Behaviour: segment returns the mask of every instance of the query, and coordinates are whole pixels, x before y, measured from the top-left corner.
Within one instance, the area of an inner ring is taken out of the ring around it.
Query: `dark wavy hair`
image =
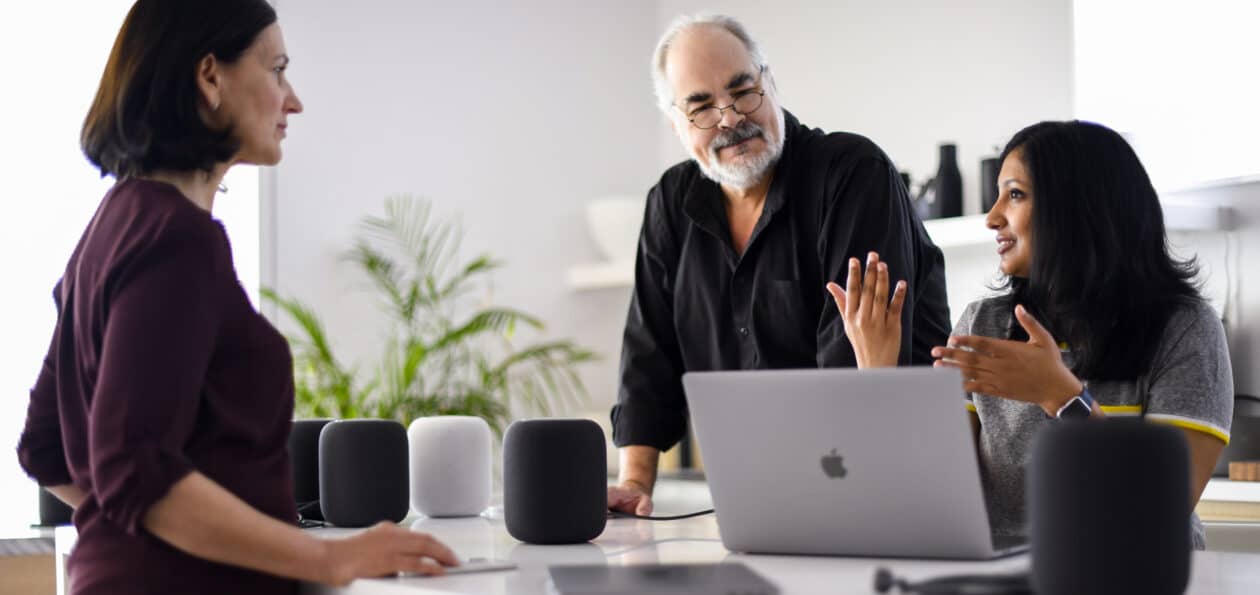
[[[1202,300],[1196,278],[1199,269],[1196,259],[1178,260],[1170,254],[1162,209],[1155,189],[1132,147],[1117,133],[1099,124],[1081,121],[1042,122],[1021,130],[1009,141],[1001,155],[1002,160],[1018,149],[1031,179],[1033,197],[1031,219],[1032,261],[1028,278],[1007,277],[1005,281],[1010,308],[1021,303],[1059,339],[1068,343],[1075,354],[1074,374],[1089,380],[1134,380],[1147,373],[1166,324],[1176,310]],[[1015,323],[1011,338],[1027,339],[1023,329]]]
[[[212,129],[202,119],[198,110],[200,95],[194,79],[198,63],[209,54],[222,63],[235,63],[263,30],[277,21],[276,11],[264,0],[138,0],[131,8],[114,43],[93,102],[82,127],[80,142],[87,159],[105,175],[125,178],[161,170],[211,170],[216,163],[230,159],[240,148],[230,125],[224,129]]]

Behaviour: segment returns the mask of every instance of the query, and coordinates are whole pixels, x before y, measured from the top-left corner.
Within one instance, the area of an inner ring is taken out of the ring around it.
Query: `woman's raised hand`
[[[964,380],[963,387],[964,391],[1029,402],[1038,405],[1049,415],[1057,414],[1058,409],[1083,390],[1083,386],[1063,361],[1059,346],[1048,330],[1020,305],[1015,308],[1016,319],[1029,336],[1028,342],[977,336],[950,336],[948,346],[933,347],[932,353],[937,367],[952,367],[960,370]]]
[[[903,280],[898,282],[890,300],[889,295],[889,273],[886,263],[880,262],[878,253],[869,252],[864,279],[859,259],[849,258],[847,288],[841,288],[836,282],[829,282],[826,287],[833,297],[843,320],[845,332],[854,349],[858,368],[892,367],[897,365],[901,344],[901,316],[908,284]]]

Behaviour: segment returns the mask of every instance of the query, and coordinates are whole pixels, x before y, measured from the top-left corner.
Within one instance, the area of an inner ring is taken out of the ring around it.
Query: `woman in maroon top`
[[[435,574],[456,561],[450,550],[429,536],[386,523],[343,540],[320,540],[297,528],[286,443],[293,407],[292,363],[285,340],[252,308],[237,281],[225,231],[210,214],[217,188],[229,167],[237,163],[269,165],[279,162],[287,118],[303,108],[283,74],[289,61],[274,10],[263,0],[139,0],[131,9],[115,43],[80,139],[89,161],[116,180],[75,249],[54,292],[59,314],[49,351],[31,395],[26,426],[17,449],[22,466],[40,483],[73,507],[79,538],[68,564],[71,593],[295,593],[298,579],[343,585],[354,578],[407,571]]]

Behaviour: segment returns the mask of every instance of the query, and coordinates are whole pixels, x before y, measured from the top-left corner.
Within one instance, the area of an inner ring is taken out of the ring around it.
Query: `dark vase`
[[[933,182],[935,193],[935,206],[934,210],[937,217],[957,217],[963,215],[962,202],[962,183],[960,171],[957,162],[956,144],[945,143],[939,146],[939,162],[938,169]]]
[[[939,203],[936,202],[935,189],[935,179],[929,178],[921,184],[918,194],[913,199],[914,210],[922,221],[939,217]]]
[[[64,503],[45,489],[41,487],[39,490],[39,521],[38,526],[42,526],[47,527],[70,524],[73,511],[69,506]]]
[[[981,214],[988,213],[996,203],[998,195],[997,182],[999,173],[1000,165],[998,158],[994,157],[981,160],[979,182],[981,186]]]

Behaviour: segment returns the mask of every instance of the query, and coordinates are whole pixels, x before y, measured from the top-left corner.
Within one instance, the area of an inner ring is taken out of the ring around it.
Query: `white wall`
[[[647,73],[656,12],[636,2],[565,0],[512,3],[483,0],[460,2],[285,0],[277,7],[293,63],[289,74],[308,111],[292,118],[283,162],[276,170],[275,257],[271,286],[309,302],[324,317],[344,358],[362,360],[377,352],[380,334],[373,300],[349,265],[338,261],[362,215],[380,213],[385,195],[405,192],[433,199],[437,213],[460,213],[466,224],[466,253],[489,251],[509,264],[496,275],[496,302],[530,311],[549,323],[549,336],[573,338],[605,356],[601,363],[587,367],[585,378],[603,418],[614,397],[616,367],[629,293],[621,290],[576,294],[562,284],[568,266],[597,259],[581,211],[588,198],[610,194],[642,195],[658,174],[656,122]]]
[[[1254,146],[1260,133],[1260,79],[1256,75],[1260,57],[1260,37],[1255,33],[1260,20],[1260,3],[1253,0],[1200,0],[1193,2],[1134,0],[1079,0],[1075,7],[1075,110],[1078,117],[1104,122],[1127,135],[1141,156],[1157,187],[1178,187],[1214,179],[1260,175],[1260,153]]]
[[[965,213],[979,213],[979,160],[993,154],[992,146],[1004,144],[1018,129],[1039,120],[1068,118],[1071,114],[1071,0],[974,0],[943,2],[929,0],[837,1],[789,0],[766,2],[759,0],[660,0],[660,28],[678,14],[717,11],[738,17],[764,47],[774,72],[783,105],[807,124],[831,131],[852,131],[871,138],[918,181],[936,173],[939,142],[954,141],[959,145],[959,166],[964,179]],[[677,141],[665,131],[665,164],[684,158]]]

